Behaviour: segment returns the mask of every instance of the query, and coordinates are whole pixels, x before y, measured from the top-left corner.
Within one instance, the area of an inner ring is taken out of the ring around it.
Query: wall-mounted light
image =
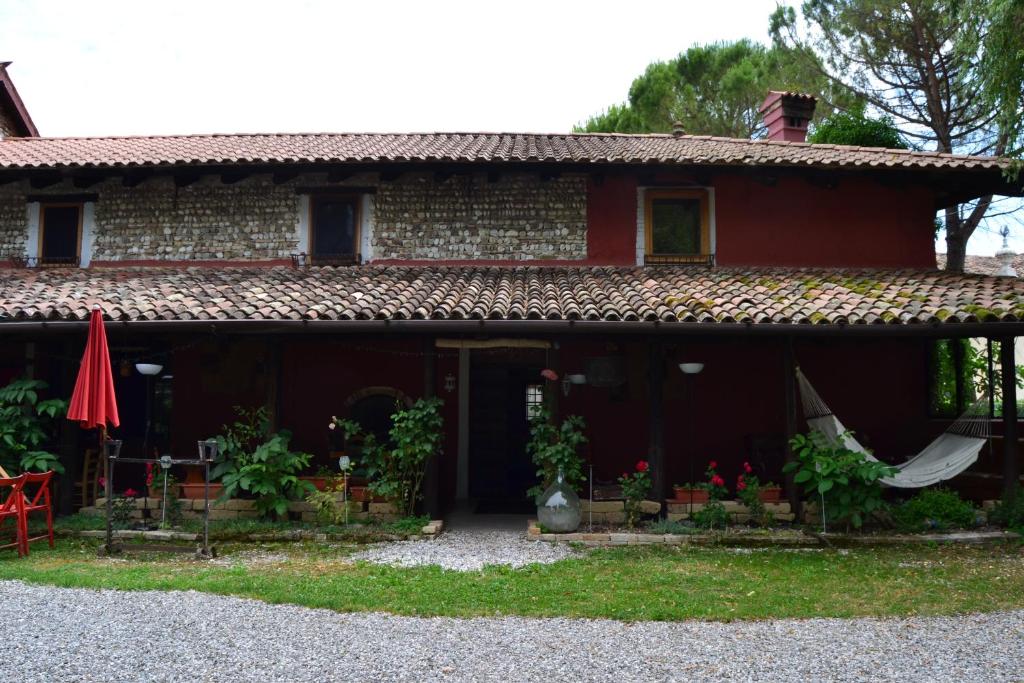
[[[145,376],[154,376],[159,374],[163,370],[163,366],[159,364],[141,363],[137,363],[135,366],[136,370],[141,374]]]
[[[585,374],[566,374],[562,381],[562,388],[565,396],[569,395],[572,385],[585,385],[587,382],[587,378]]]
[[[680,363],[679,368],[684,374],[691,375],[699,374],[704,369],[704,363],[690,362],[688,363]]]
[[[450,393],[454,391],[456,387],[456,378],[454,374],[449,373],[444,376],[444,387],[445,391]]]

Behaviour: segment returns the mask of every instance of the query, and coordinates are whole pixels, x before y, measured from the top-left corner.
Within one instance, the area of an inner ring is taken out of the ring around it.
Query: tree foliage
[[[843,93],[831,87],[818,68],[808,68],[785,47],[769,48],[749,40],[693,46],[671,61],[651,63],[642,75],[633,81],[626,103],[613,105],[574,129],[579,132],[649,133],[671,131],[675,122],[680,122],[687,133],[745,138],[764,136],[765,129],[759,110],[769,90],[794,90],[808,92],[820,97],[819,118],[830,112],[832,105]]]
[[[829,82],[864,100],[874,110],[890,117],[914,147],[969,154],[1003,154],[1013,148],[1013,138],[1020,135],[1004,108],[1020,113],[1021,70],[1005,65],[1007,60],[971,48],[990,40],[1020,41],[1007,25],[1014,12],[993,13],[994,6],[1013,7],[1019,0],[805,0],[802,6],[802,29],[793,7],[779,7],[769,21],[775,46],[787,49],[808,68],[817,68]],[[962,271],[967,241],[988,211],[994,198],[987,196],[968,204],[946,208],[943,218],[947,242],[947,269]],[[989,29],[1003,27],[994,35]]]
[[[907,145],[891,118],[887,116],[874,118],[867,115],[864,106],[861,104],[847,111],[835,112],[814,126],[808,136],[808,142],[871,147],[906,149]]]

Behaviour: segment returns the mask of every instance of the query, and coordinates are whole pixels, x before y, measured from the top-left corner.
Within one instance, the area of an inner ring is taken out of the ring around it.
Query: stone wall
[[[231,185],[225,185],[215,176],[182,188],[176,188],[170,179],[153,180],[132,189],[116,184],[106,185],[97,201],[92,257],[96,260],[254,260],[286,258],[297,249],[297,200],[294,188],[288,185],[274,185],[269,178],[259,176]]]
[[[0,186],[0,258],[11,256],[25,256],[28,234],[27,207],[24,192],[15,185]]]
[[[377,191],[374,233],[374,257],[391,259],[581,259],[586,257],[586,179],[580,176],[567,176],[545,181],[535,174],[520,174],[489,182],[486,175],[456,176],[440,182],[425,175],[390,184],[382,184]]]
[[[93,261],[151,260],[160,261],[219,260],[256,261],[286,258],[304,248],[306,224],[296,187],[373,188],[370,233],[371,259],[494,259],[498,260],[581,259],[586,257],[586,179],[582,176],[564,176],[544,181],[536,174],[504,175],[490,183],[485,174],[437,179],[433,174],[409,173],[392,182],[381,182],[376,174],[357,174],[338,184],[328,184],[324,174],[311,174],[277,185],[268,174],[256,175],[234,184],[224,184],[218,176],[208,176],[186,187],[176,187],[169,177],[160,177],[126,188],[120,178],[108,179],[84,191],[97,196],[89,246]],[[28,236],[26,194],[83,194],[67,182],[40,190],[30,189],[25,182],[0,186],[0,255],[25,255]]]

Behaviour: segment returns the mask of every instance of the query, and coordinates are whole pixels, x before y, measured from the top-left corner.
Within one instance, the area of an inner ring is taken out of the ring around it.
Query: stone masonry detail
[[[135,188],[112,185],[102,192],[96,204],[96,227],[92,257],[96,260],[252,260],[288,258],[296,249],[297,202],[294,188],[286,185],[274,185],[267,178],[255,177],[234,185],[224,185],[215,177],[177,189],[169,179],[154,180]]]
[[[398,182],[382,184],[378,187],[375,206],[374,259],[528,260],[533,259],[582,259],[586,257],[586,179],[581,176],[563,176],[553,179],[543,179],[536,174],[504,175],[492,183],[485,174],[437,179],[423,175],[404,178]]]
[[[96,196],[90,239],[92,262],[141,261],[198,261],[205,260],[260,261],[288,259],[305,239],[298,233],[307,220],[301,215],[297,186],[346,192],[347,187],[371,188],[375,192],[369,238],[373,259],[476,260],[574,260],[586,258],[586,177],[569,175],[544,180],[537,174],[508,174],[489,179],[486,174],[458,175],[443,180],[432,173],[407,173],[395,181],[381,182],[376,173],[357,174],[340,183],[329,183],[325,173],[304,175],[277,185],[268,174],[255,175],[234,184],[224,184],[218,175],[209,175],[192,184],[177,188],[170,177],[157,177],[130,188],[118,177],[100,182],[85,192]],[[26,182],[0,187],[0,256],[26,255],[28,232],[27,194],[56,196],[83,193],[67,181],[40,190],[29,188]]]

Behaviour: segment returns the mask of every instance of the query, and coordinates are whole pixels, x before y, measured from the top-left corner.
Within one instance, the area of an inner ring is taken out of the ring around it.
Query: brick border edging
[[[529,520],[526,533],[530,539],[554,543],[564,542],[581,544],[592,547],[605,547],[629,545],[712,545],[750,547],[823,547],[907,545],[940,543],[953,544],[977,544],[1005,542],[1022,539],[1021,535],[1011,531],[934,533],[924,534],[859,535],[830,533],[809,536],[733,535],[716,533],[674,534],[657,534],[626,532],[603,532],[595,533],[579,532],[559,534],[542,533],[535,520]]]
[[[407,540],[433,540],[441,534],[444,528],[443,520],[431,520],[419,533],[409,534],[375,533],[371,530],[364,534],[327,533],[301,529],[267,532],[230,534],[219,534],[215,531],[210,534],[211,541],[220,542],[281,542],[314,541],[318,542],[359,540],[365,537],[369,542]],[[139,539],[149,541],[174,541],[197,542],[202,536],[197,533],[157,530],[150,531],[136,530],[116,530],[112,533],[116,539]],[[55,535],[63,537],[94,538],[105,538],[105,530],[55,530]]]

